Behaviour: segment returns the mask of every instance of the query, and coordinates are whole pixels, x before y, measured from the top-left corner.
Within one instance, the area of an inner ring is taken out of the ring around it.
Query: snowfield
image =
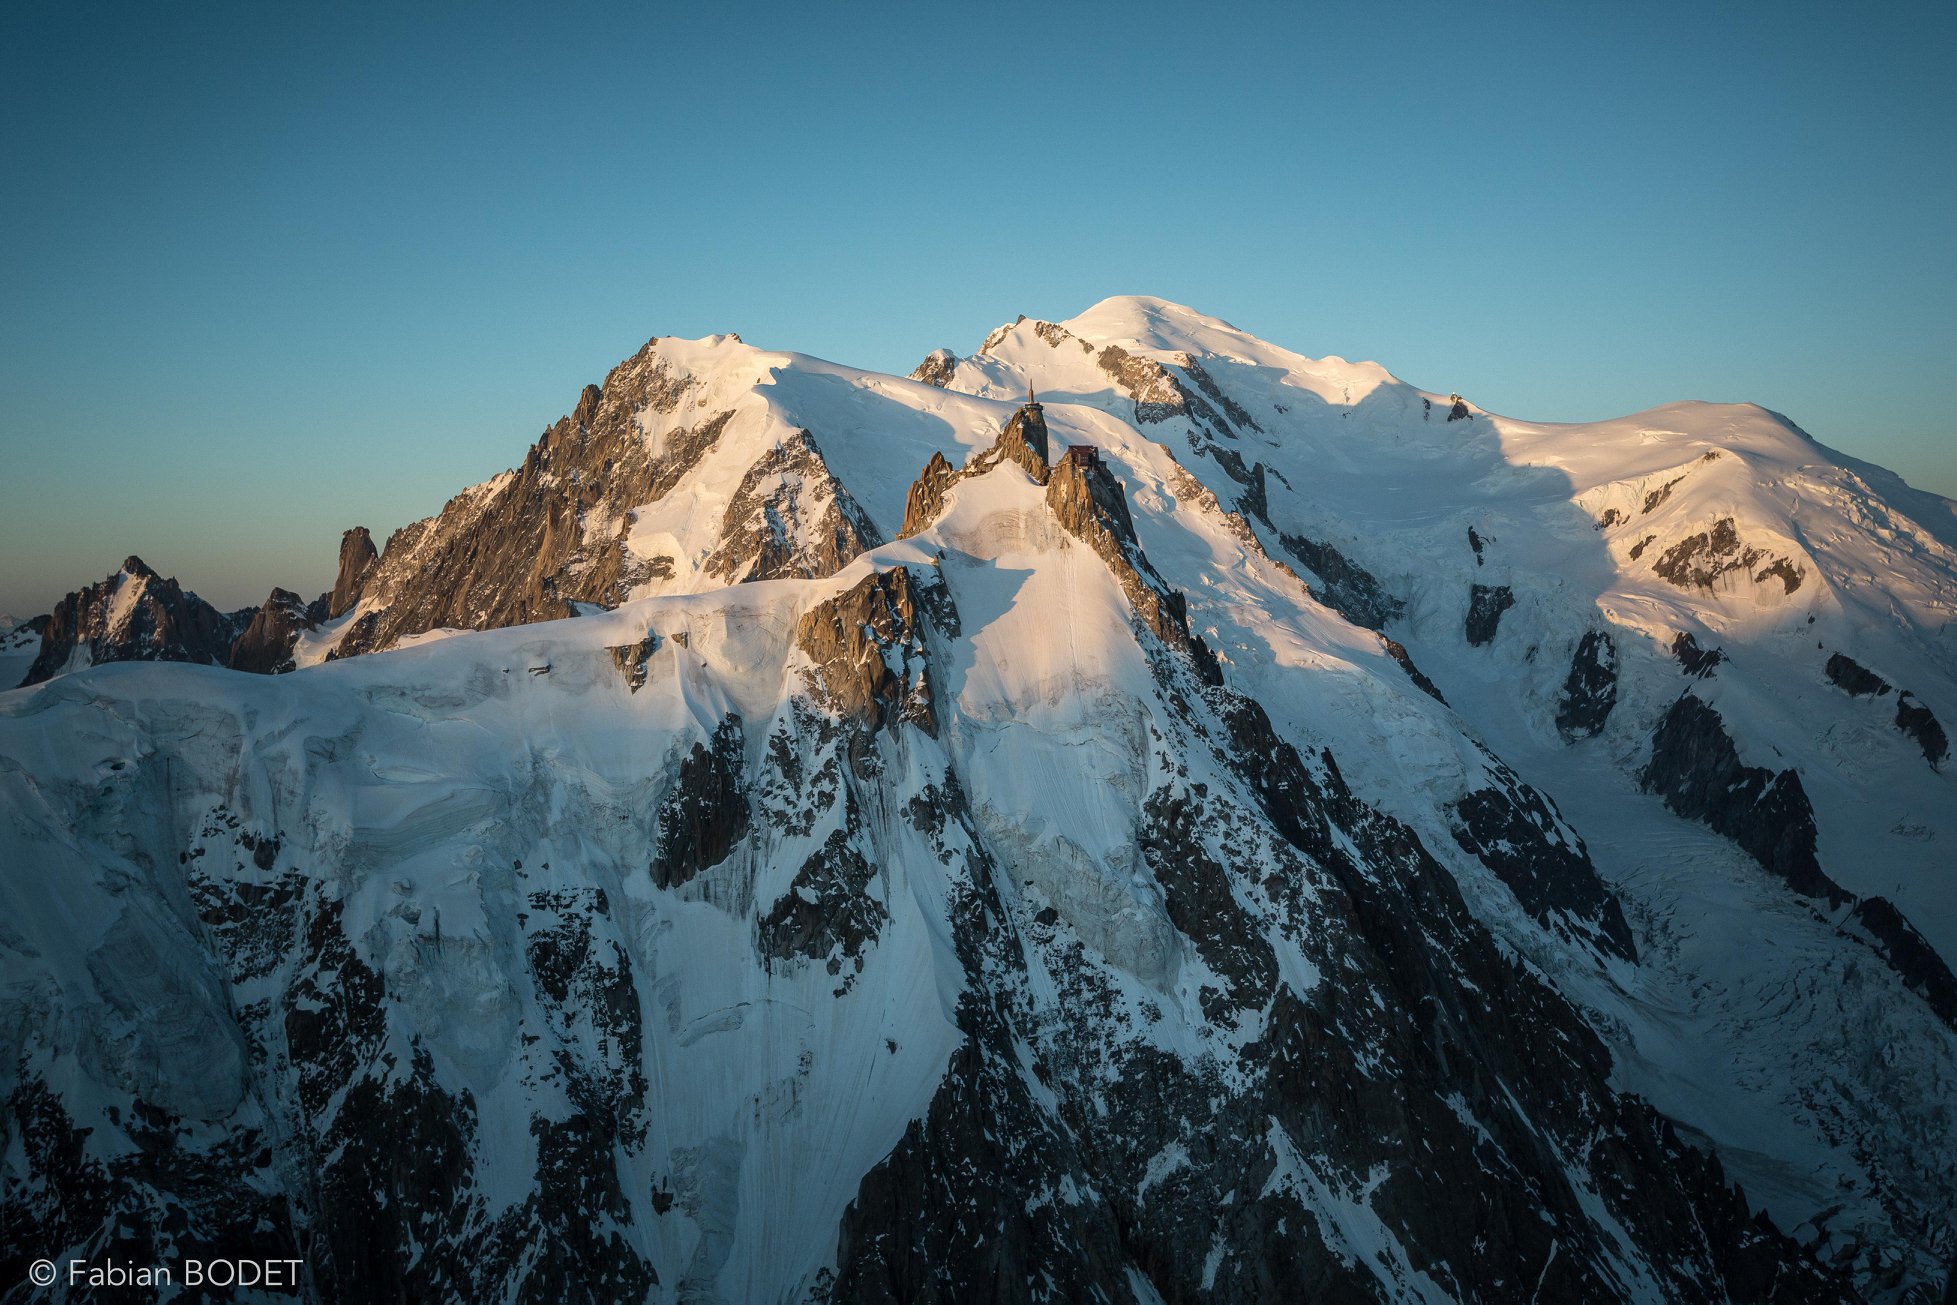
[[[1359,361],[1304,358],[1166,300],[1120,297],[1060,324],[1023,319],[898,379],[718,337],[654,341],[587,393],[525,460],[392,539],[342,610],[294,632],[289,674],[118,659],[114,619],[52,679],[0,695],[0,1147],[9,1283],[30,1259],[298,1253],[311,1297],[718,1301],[954,1299],[1937,1299],[1957,1254],[1957,807],[1942,729],[1957,722],[1957,523],[1952,504],[1830,450],[1765,408],[1687,403],[1581,427],[1509,420]],[[39,643],[0,634],[0,672],[24,673]]]

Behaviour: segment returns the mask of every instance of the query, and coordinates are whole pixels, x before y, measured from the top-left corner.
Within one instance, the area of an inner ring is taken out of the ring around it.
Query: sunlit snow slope
[[[1762,408],[1685,404],[1586,427],[1513,422],[1363,363],[1301,357],[1174,304],[1129,297],[1056,324],[1024,319],[901,380],[719,338],[651,341],[512,467],[371,551],[348,543],[327,621],[295,635],[292,674],[104,663],[0,696],[0,1293],[36,1258],[300,1254],[312,1296],[631,1300],[1934,1299],[1956,1254],[1957,894],[1943,723],[1957,719],[1953,505],[1833,453]]]

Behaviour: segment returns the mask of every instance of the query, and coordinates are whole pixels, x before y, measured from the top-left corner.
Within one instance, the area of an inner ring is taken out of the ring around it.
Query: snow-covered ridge
[[[1124,297],[1057,324],[1023,319],[903,380],[719,337],[654,340],[587,391],[523,459],[372,552],[350,534],[330,613],[287,605],[295,673],[250,677],[207,666],[96,666],[0,699],[0,1095],[19,1104],[4,1154],[8,1218],[53,1248],[148,1234],[103,1231],[87,1193],[113,1189],[127,1210],[181,1209],[175,1253],[303,1235],[319,1295],[507,1295],[579,1282],[608,1297],[669,1300],[955,1296],[1022,1281],[1033,1298],[1251,1298],[1275,1279],[1390,1299],[1508,1298],[1522,1281],[1564,1298],[1875,1298],[1935,1288],[1952,1257],[1957,1036],[1937,994],[1957,937],[1947,865],[1957,814],[1924,721],[1957,721],[1947,630],[1957,574],[1939,501],[1834,455],[1764,408],[1684,404],[1584,427],[1518,422],[1340,358],[1307,359],[1167,301]],[[72,1138],[80,1159],[55,1166],[17,1139]]]

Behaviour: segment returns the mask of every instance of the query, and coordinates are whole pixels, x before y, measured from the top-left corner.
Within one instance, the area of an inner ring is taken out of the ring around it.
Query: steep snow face
[[[1294,402],[1300,393],[1316,394],[1326,404],[1350,405],[1362,402],[1381,386],[1399,386],[1399,382],[1375,362],[1350,362],[1335,356],[1312,360],[1261,340],[1226,323],[1165,300],[1132,296],[1107,299],[1060,326],[1074,336],[1105,348],[1109,345],[1165,361],[1176,356],[1226,364],[1235,383],[1221,386],[1240,398],[1271,397],[1274,408],[1288,396]]]
[[[335,589],[358,601],[332,635],[303,644],[299,663],[375,650],[442,628],[481,628],[546,619],[659,594],[697,592],[748,580],[827,576],[901,525],[905,477],[933,453],[990,441],[1000,406],[896,378],[870,376],[799,355],[759,350],[730,335],[700,340],[656,339],[581,397],[573,413],[551,427],[519,467],[461,493],[438,515],[395,532],[372,571]]]
[[[761,582],[246,681],[214,671],[105,668],[4,699],[5,915],[12,1095],[36,1145],[8,1148],[10,1220],[33,1246],[95,1244],[138,1259],[304,1244],[317,1294],[520,1295],[569,1280],[656,1299],[774,1299],[967,1286],[996,1271],[1076,1300],[1144,1273],[1158,1291],[1253,1293],[1272,1269],[1400,1299],[1487,1295],[1532,1266],[1560,1292],[1719,1297],[1773,1277],[1816,1299],[1834,1287],[1791,1243],[1745,1224],[1713,1169],[1607,1081],[1608,1058],[1565,1003],[1506,960],[1411,833],[1353,798],[1329,755],[1307,761],[1245,697],[1207,682],[1191,651],[1160,640],[1128,601],[1117,565],[1056,519],[1020,466],[1007,462],[961,486],[933,527],[821,579]],[[1014,1221],[1012,1259],[989,1271],[971,1218]],[[1482,1170],[1489,1221],[1456,1213],[1447,1195]],[[109,1228],[92,1194],[107,1189],[124,1213]],[[57,1166],[42,1139],[71,1139]]]
[[[588,390],[523,461],[369,555],[352,531],[326,622],[294,631],[297,672],[266,679],[195,667],[95,667],[0,699],[0,1049],[6,1217],[23,1246],[108,1248],[124,1260],[304,1245],[317,1297],[594,1295],[636,1299],[1257,1299],[1306,1292],[1408,1300],[1515,1298],[1892,1298],[1938,1283],[1952,1257],[1957,1039],[1937,987],[1954,920],[1939,864],[1957,829],[1930,722],[1951,720],[1949,524],[1879,471],[1835,457],[1763,409],[1685,405],[1582,428],[1514,422],[1344,359],[1306,359],[1165,300],[1113,299],[1059,325],[1023,320],[903,381],[721,338],[655,341]]]
[[[242,688],[243,676],[63,678],[43,697],[13,697],[5,724],[7,1046],[14,1094],[54,1091],[30,1141],[52,1146],[71,1122],[92,1131],[82,1156],[135,1205],[187,1204],[188,1224],[146,1219],[111,1243],[151,1254],[237,1246],[260,1217],[288,1245],[297,1218],[312,1228],[315,1290],[351,1300],[393,1280],[478,1299],[559,1266],[582,1281],[692,1289],[727,1299],[778,1298],[821,1267],[858,1181],[926,1107],[957,1036],[949,1014],[962,978],[947,946],[940,847],[896,813],[933,775],[931,757],[893,750],[886,783],[858,798],[828,725],[785,689],[800,591],[758,583],[706,605],[679,600],[561,627],[525,628],[343,663]],[[758,946],[756,925],[782,904],[846,890],[797,874],[836,846],[877,871],[847,888],[878,922],[874,947]],[[10,1211],[49,1245],[93,1239],[91,1208],[62,1172],[9,1161]],[[651,624],[660,640],[641,691],[629,691],[603,645],[639,639]],[[164,1141],[164,1173],[144,1170],[133,1111],[159,1111],[190,1130]],[[694,835],[751,798],[750,835],[702,856]],[[737,782],[727,794],[702,784],[687,760],[720,751]],[[88,778],[82,801],[41,786],[59,774]]]
[[[947,661],[942,688],[956,708],[947,737],[960,759],[976,823],[1013,881],[1039,893],[1109,960],[1146,983],[1169,988],[1178,976],[1177,933],[1140,862],[1139,807],[1148,787],[1150,745],[1141,687],[1151,684],[1148,663],[1128,631],[1129,609],[1099,558],[1069,538],[1047,509],[1042,491],[1013,465],[957,487],[946,513],[920,542],[943,545],[942,569],[968,639]]]
[[[1812,1232],[1830,1252],[1879,1262],[1858,1240],[1922,1216],[1948,1229],[1949,1132],[1926,1150],[1881,1140],[1923,1136],[1918,1094],[1948,1075],[1948,1005],[1931,1002],[1957,953],[1957,900],[1945,866],[1957,826],[1948,773],[1933,763],[1957,703],[1947,631],[1957,593],[1949,503],[1825,449],[1778,415],[1747,405],[1680,404],[1609,422],[1563,427],[1498,418],[1451,396],[1416,390],[1369,365],[1289,357],[1215,320],[1154,300],[1111,300],[1066,323],[1018,322],[947,372],[947,387],[1003,397],[1037,385],[1056,431],[1066,428],[1072,399],[1166,449],[1269,555],[1299,567],[1316,597],[1405,647],[1454,710],[1406,692],[1376,692],[1342,721],[1318,703],[1286,724],[1354,739],[1340,757],[1388,756],[1371,777],[1382,797],[1461,788],[1452,748],[1387,724],[1433,714],[1479,738],[1576,820],[1644,938],[1639,971],[1584,997],[1581,965],[1544,964],[1645,1050],[1630,1057],[1627,1080],[1727,1148],[1721,1153],[1788,1227],[1840,1206]],[[1723,840],[1692,834],[1640,793],[1661,719],[1687,690],[1714,706],[1743,766],[1795,776],[1814,817],[1816,864],[1849,898],[1801,895]],[[1697,1046],[1746,1046],[1758,1028],[1752,993],[1815,986],[1815,955],[1842,978],[1773,1026],[1808,1051],[1758,1076],[1713,1069]],[[1220,600],[1244,570],[1151,540],[1158,567],[1191,594],[1192,622],[1221,634],[1245,606]],[[1857,1039],[1899,1017],[1905,1044],[1935,1050],[1894,1074]],[[1189,540],[1202,513],[1152,511],[1159,499],[1137,488],[1137,530]],[[1918,930],[1933,954],[1900,1010],[1879,995],[1894,989]],[[1258,676],[1260,638],[1222,638],[1233,684]],[[1718,946],[1681,903],[1710,895],[1735,932]],[[1889,687],[1855,696],[1826,669],[1841,654]],[[1740,918],[1782,918],[1784,952],[1757,951]],[[1883,942],[1858,921],[1891,902],[1912,927]],[[1273,713],[1339,679],[1319,674],[1313,688],[1259,686]],[[1688,1035],[1667,1015],[1682,1002],[1710,1004]],[[1691,648],[1723,658],[1706,676],[1687,671]],[[1888,960],[1893,973],[1865,991],[1859,967]],[[1499,928],[1502,896],[1469,896]],[[1844,1058],[1865,1066],[1854,1089],[1837,1078]],[[1615,990],[1643,991],[1627,1016]],[[1666,855],[1688,857],[1690,889]],[[1846,1137],[1865,1158],[1842,1162]],[[1807,917],[1827,921],[1805,942]],[[1507,934],[1526,953],[1540,944]]]
[[[976,355],[959,363],[946,386],[1005,399],[1043,381],[1042,394],[1052,399],[1087,403],[1146,428],[1186,415],[1217,429],[1251,433],[1276,419],[1279,426],[1311,426],[1328,417],[1347,420],[1350,410],[1363,408],[1361,428],[1373,431],[1392,425],[1424,399],[1377,364],[1330,357],[1314,360],[1267,343],[1222,322],[1162,300],[1134,297],[1105,300],[1077,318],[1056,324],[1025,319],[994,332]]]
[[[1897,700],[1859,704],[1826,680],[1825,663],[1838,652],[1872,667],[1941,726],[1957,714],[1957,656],[1944,633],[1957,609],[1957,564],[1946,501],[1907,491],[1895,497],[1777,415],[1749,405],[1678,404],[1614,421],[1567,427],[1513,421],[1406,386],[1372,365],[1290,356],[1213,319],[1155,300],[1122,298],[1059,325],[1027,321],[999,331],[949,375],[948,386],[1001,397],[1037,384],[1051,401],[1071,396],[1164,444],[1224,504],[1238,508],[1269,552],[1313,573],[1320,596],[1363,624],[1383,624],[1428,672],[1443,666],[1459,687],[1445,697],[1496,694],[1486,726],[1515,715],[1533,739],[1555,739],[1572,663],[1587,635],[1609,630],[1622,655],[1615,706],[1596,731],[1633,774],[1662,712],[1685,686],[1672,648],[1682,634],[1733,659],[1715,677],[1743,755],[1800,761],[1831,873],[1854,894],[1890,896],[1945,955],[1957,954],[1957,898],[1934,839],[1918,837],[1951,807],[1936,747],[1897,719]]]

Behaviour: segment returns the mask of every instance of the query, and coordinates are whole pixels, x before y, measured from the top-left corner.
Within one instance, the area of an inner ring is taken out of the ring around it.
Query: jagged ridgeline
[[[1938,719],[1956,710],[1948,648],[1928,633],[1957,573],[1937,505],[1759,410],[1687,405],[1581,429],[1514,422],[1363,363],[1303,358],[1162,300],[1116,299],[1064,324],[1020,319],[966,358],[941,350],[903,380],[719,338],[653,341],[579,398],[513,468],[385,540],[347,531],[332,590],[224,615],[135,560],[0,649],[30,686],[0,697],[0,1283],[38,1259],[303,1258],[309,1298],[655,1301],[1935,1300],[1953,1256],[1954,919],[1937,860],[1957,835]]]

